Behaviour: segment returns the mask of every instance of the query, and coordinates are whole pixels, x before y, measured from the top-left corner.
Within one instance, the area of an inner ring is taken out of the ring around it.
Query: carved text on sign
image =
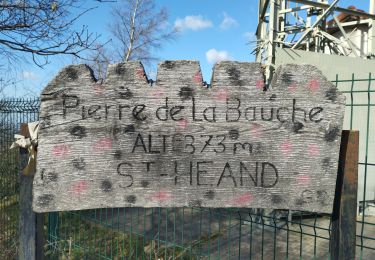
[[[37,172],[34,182],[34,209],[41,212],[48,211],[131,206],[158,207],[201,206],[208,207],[261,207],[330,212],[332,208],[345,100],[342,94],[313,67],[306,65],[286,65],[279,68],[269,91],[264,91],[263,77],[258,63],[224,62],[215,65],[211,88],[204,87],[198,63],[189,61],[166,62],[160,63],[156,85],[149,86],[141,63],[135,62],[111,65],[105,82],[99,83],[92,78],[90,70],[83,65],[66,67],[42,92],[41,123]]]

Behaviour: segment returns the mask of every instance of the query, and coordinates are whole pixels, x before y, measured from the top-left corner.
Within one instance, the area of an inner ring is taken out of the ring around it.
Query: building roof
[[[340,13],[340,14],[336,16],[339,22],[344,23],[346,22],[359,21],[363,19],[366,19],[366,17],[362,16],[357,16],[349,14],[344,13]],[[327,29],[327,33],[332,34],[339,30],[337,26],[336,21],[333,19],[332,19],[326,22]],[[347,7],[349,8],[347,9],[354,10],[360,12],[365,13],[365,11],[360,9],[358,9],[354,6],[352,5]]]

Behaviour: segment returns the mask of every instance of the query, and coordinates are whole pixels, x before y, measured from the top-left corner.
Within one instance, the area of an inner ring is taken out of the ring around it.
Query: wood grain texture
[[[19,259],[35,260],[44,259],[44,239],[43,220],[44,214],[34,213],[32,207],[32,198],[33,178],[36,169],[33,167],[28,175],[24,175],[21,169],[19,177],[20,182],[19,205],[19,251]],[[27,165],[28,159],[28,150],[20,147],[20,168],[23,169]],[[30,137],[29,129],[27,124],[21,124],[20,134],[26,137]]]
[[[356,251],[356,228],[357,206],[358,176],[359,139],[359,131],[354,131],[344,130],[342,134],[338,170],[338,175],[336,185],[336,191],[331,219],[331,241],[330,245],[331,259],[338,260],[344,259],[347,260],[355,259]]]
[[[113,207],[177,207],[184,206],[207,207],[244,207],[271,208],[331,212],[335,188],[339,147],[344,114],[345,98],[315,67],[307,65],[286,65],[278,68],[270,91],[264,91],[264,82],[260,64],[241,62],[222,62],[215,65],[212,78],[212,88],[204,88],[199,63],[194,61],[165,61],[159,64],[156,84],[150,87],[141,62],[132,62],[110,65],[105,82],[96,82],[90,69],[83,65],[67,67],[43,90],[40,117],[42,126],[39,133],[38,162],[34,185],[33,208],[38,212]]]

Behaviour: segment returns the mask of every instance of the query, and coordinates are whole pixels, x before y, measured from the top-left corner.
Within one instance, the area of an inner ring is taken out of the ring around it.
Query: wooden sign
[[[184,206],[205,207],[238,207],[271,208],[331,212],[335,188],[340,140],[344,114],[345,98],[315,67],[307,65],[286,65],[278,68],[270,91],[266,91],[260,64],[241,62],[220,62],[214,68],[211,87],[204,86],[199,63],[192,61],[166,61],[159,64],[156,84],[150,84],[140,62],[133,62],[110,65],[105,82],[95,81],[89,68],[83,65],[66,67],[44,90],[41,99],[39,143],[36,175],[34,180],[33,205],[35,211],[40,212],[112,207],[180,207]]]

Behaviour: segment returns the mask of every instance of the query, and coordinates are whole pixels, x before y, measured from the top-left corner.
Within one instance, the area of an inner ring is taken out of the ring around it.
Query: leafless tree
[[[111,43],[102,45],[90,54],[87,59],[90,60],[89,65],[94,69],[95,75],[99,78],[105,78],[106,69],[109,63],[122,61],[137,60],[142,61],[144,65],[150,65],[151,61],[156,61],[155,51],[161,48],[164,43],[175,39],[178,34],[177,29],[168,29],[168,13],[166,8],[157,8],[153,0],[117,0],[112,9],[112,20],[109,25],[109,29],[112,35]]]
[[[112,10],[113,21],[110,25],[111,32],[114,37],[114,42],[119,44],[117,51],[121,60],[126,61],[137,59],[145,62],[154,60],[153,51],[160,48],[167,41],[174,39],[176,35],[176,29],[168,30],[167,26],[168,14],[166,8],[157,9],[153,0],[119,0],[117,5]]]
[[[73,25],[79,17],[90,10],[90,8],[85,8],[85,1],[81,0],[0,0],[0,58],[3,65],[7,62],[14,61],[24,53],[30,54],[35,64],[42,66],[48,62],[48,56],[60,54],[69,54],[78,57],[82,57],[81,53],[86,50],[95,48],[95,42],[98,36],[88,32],[87,28],[83,27],[78,31],[73,29]],[[103,0],[96,0],[99,2]]]
[[[106,65],[110,62],[136,60],[140,60],[146,65],[158,59],[155,55],[155,51],[161,48],[163,44],[174,39],[177,35],[177,30],[168,28],[168,13],[166,8],[157,8],[153,0],[117,0],[117,2],[113,7],[111,12],[112,16],[112,20],[109,25],[109,29],[113,37],[111,44],[106,45],[94,52],[89,59],[93,60],[91,64],[99,78],[105,75],[98,73],[98,68]],[[98,64],[98,59],[94,60],[94,58],[101,56],[104,63]],[[104,50],[112,48],[111,53],[113,53],[112,57],[105,56],[110,52]]]

